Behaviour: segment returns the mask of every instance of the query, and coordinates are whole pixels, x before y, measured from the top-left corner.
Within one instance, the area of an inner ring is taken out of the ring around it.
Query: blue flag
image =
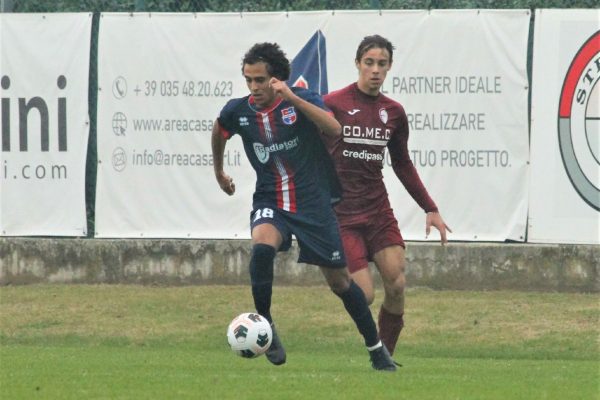
[[[292,61],[291,66],[291,74],[287,84],[290,86],[302,87],[323,95],[328,93],[327,71],[326,62],[326,46],[325,37],[319,29],[308,41]]]

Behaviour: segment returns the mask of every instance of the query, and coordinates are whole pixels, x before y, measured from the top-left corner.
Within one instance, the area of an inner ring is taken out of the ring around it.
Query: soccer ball
[[[272,330],[270,324],[266,318],[256,313],[243,313],[232,320],[228,327],[227,334],[228,342],[232,350],[238,355],[245,358],[255,358],[265,353],[271,345],[272,339]]]

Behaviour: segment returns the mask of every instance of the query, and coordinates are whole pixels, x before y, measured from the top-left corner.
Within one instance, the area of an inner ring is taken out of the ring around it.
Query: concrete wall
[[[128,240],[44,238],[6,238],[0,238],[0,284],[61,283],[119,283],[177,285],[200,284],[249,284],[247,268],[250,252],[250,242],[245,240]],[[421,286],[436,289],[466,289],[487,290],[500,289],[579,292],[600,292],[600,246],[586,245],[542,245],[490,243],[452,243],[445,247],[431,243],[407,243],[407,278],[409,287]],[[279,254],[276,260],[275,278],[278,285],[324,285],[324,280],[315,266],[296,263],[298,250],[295,245],[289,252]]]

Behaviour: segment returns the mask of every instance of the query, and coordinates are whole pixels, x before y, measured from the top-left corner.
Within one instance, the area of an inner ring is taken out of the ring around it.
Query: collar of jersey
[[[358,85],[356,81],[353,85],[354,91],[357,97],[364,101],[369,102],[377,102],[380,97],[381,93],[382,92],[378,92],[378,94],[374,96],[365,93],[358,88]]]
[[[267,114],[269,113],[279,106],[283,100],[282,98],[277,99],[270,107],[266,109],[260,110],[255,107],[255,103],[254,98],[251,94],[248,100],[248,104],[250,108],[254,111],[258,113]]]

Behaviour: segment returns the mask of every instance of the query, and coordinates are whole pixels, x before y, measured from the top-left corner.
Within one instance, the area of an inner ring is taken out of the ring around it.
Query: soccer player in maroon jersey
[[[341,135],[341,126],[326,109],[319,95],[302,88],[289,88],[285,82],[290,76],[290,63],[276,43],[260,43],[253,46],[243,57],[242,69],[250,94],[242,98],[230,100],[222,110],[213,128],[212,143],[215,176],[222,190],[232,196],[235,191],[233,179],[223,171],[223,158],[226,142],[235,134],[240,135],[247,156],[257,175],[256,188],[253,197],[253,210],[250,215],[252,253],[249,268],[254,302],[257,312],[269,320],[273,328],[272,344],[266,353],[267,359],[277,366],[286,363],[286,352],[274,327],[271,309],[274,259],[277,251],[287,251],[291,245],[292,234],[297,238],[300,254],[298,261],[319,266],[331,289],[342,301],[364,339],[374,369],[394,372],[396,366],[378,336],[376,325],[363,292],[350,278],[345,262],[342,243],[332,204],[341,193],[333,164],[321,139],[321,132],[330,138]]]
[[[392,355],[404,324],[405,245],[391,207],[383,180],[382,170],[387,146],[391,159],[393,170],[411,196],[426,213],[426,235],[430,233],[431,225],[439,230],[442,244],[447,244],[447,231],[452,232],[442,218],[435,203],[430,197],[410,159],[407,146],[409,132],[407,118],[403,107],[397,102],[383,95],[380,90],[393,61],[393,46],[388,40],[378,35],[364,37],[358,47],[354,61],[359,73],[358,82],[324,96],[324,102],[342,125],[342,136],[325,138],[329,151],[333,158],[343,190],[342,201],[335,206],[345,251],[348,268],[352,278],[363,290],[370,305],[374,299],[373,281],[368,266],[369,260],[374,262],[382,278],[385,294],[378,318],[380,338]]]

